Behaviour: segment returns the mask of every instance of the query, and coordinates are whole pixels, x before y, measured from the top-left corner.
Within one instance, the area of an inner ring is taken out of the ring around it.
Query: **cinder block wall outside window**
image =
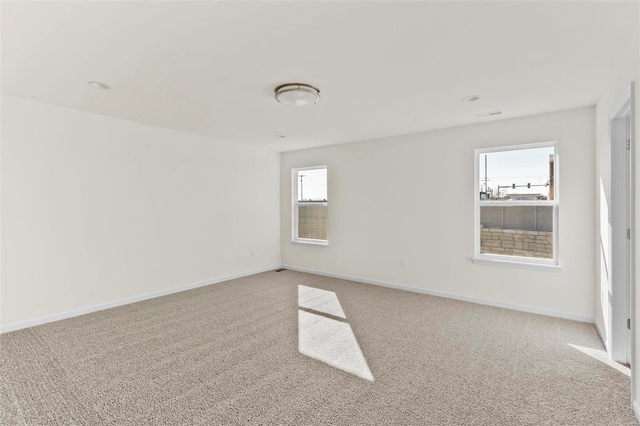
[[[327,238],[327,205],[300,205],[298,213],[298,238],[304,238],[326,240]]]
[[[481,206],[481,253],[488,253],[541,258],[553,258],[553,206]]]

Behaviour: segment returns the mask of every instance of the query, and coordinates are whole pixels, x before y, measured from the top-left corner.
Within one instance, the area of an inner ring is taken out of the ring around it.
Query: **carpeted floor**
[[[629,379],[623,368],[615,368],[594,358],[603,348],[593,325],[473,304],[285,270],[269,272],[7,334],[0,336],[0,424],[63,425],[234,425],[304,425],[321,424],[344,425],[637,425],[629,406]]]

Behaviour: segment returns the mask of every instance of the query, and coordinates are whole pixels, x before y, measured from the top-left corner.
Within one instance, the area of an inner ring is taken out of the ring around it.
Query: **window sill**
[[[303,240],[300,239],[296,240],[292,240],[291,242],[295,244],[309,245],[322,246],[328,246],[328,241],[324,240]]]
[[[469,259],[475,264],[506,267],[511,267],[523,269],[528,269],[545,271],[560,272],[563,268],[559,265],[535,263],[519,261],[515,261],[498,259],[494,259],[480,258],[474,257]]]

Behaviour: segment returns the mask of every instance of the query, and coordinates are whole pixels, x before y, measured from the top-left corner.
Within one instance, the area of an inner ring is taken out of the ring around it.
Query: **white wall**
[[[638,68],[638,28],[629,40],[625,56],[618,61],[612,69],[609,83],[602,94],[596,106],[596,241],[595,253],[596,259],[596,321],[605,341],[610,337],[610,326],[609,321],[611,285],[607,268],[611,268],[610,226],[608,213],[610,198],[610,160],[609,115],[613,106],[629,83],[637,78]]]
[[[277,266],[280,262],[279,154],[236,146],[202,137],[3,95],[2,100],[1,216],[2,226],[1,325],[5,331],[27,321],[146,294]]]
[[[636,275],[635,280],[636,292],[635,339],[636,343],[635,358],[632,362],[632,366],[640,366],[640,351],[636,348],[640,338],[640,292],[637,287],[640,280],[640,247],[640,233],[638,215],[640,211],[640,155],[640,144],[638,140],[638,127],[640,123],[640,55],[640,34],[637,23],[629,39],[626,54],[613,64],[609,83],[603,92],[596,106],[596,174],[595,178],[596,196],[596,245],[595,249],[596,285],[596,322],[604,340],[610,339],[610,326],[609,320],[610,308],[611,286],[607,268],[610,267],[611,251],[609,244],[611,230],[607,212],[610,196],[610,162],[609,113],[623,91],[631,81],[636,81],[635,103],[636,107],[635,172],[635,197],[636,225],[635,229]],[[638,368],[634,367],[632,371],[635,392],[636,416],[640,393],[640,381],[638,377]],[[638,5],[638,23],[640,23],[640,5]]]
[[[392,283],[535,308],[535,310],[588,320],[594,317],[594,187],[594,108],[573,110],[389,138],[286,153],[282,154],[282,258],[285,265]],[[540,271],[473,264],[469,261],[474,249],[473,207],[474,201],[474,149],[559,140],[560,176],[560,252],[561,272]],[[328,247],[291,244],[290,168],[327,164],[328,168],[329,190]],[[405,270],[400,267],[400,259],[407,259],[409,267]]]

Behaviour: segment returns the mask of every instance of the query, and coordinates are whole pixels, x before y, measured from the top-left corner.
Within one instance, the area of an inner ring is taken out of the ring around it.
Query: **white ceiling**
[[[2,93],[174,129],[238,143],[266,145],[283,151],[415,132],[591,105],[596,103],[617,55],[622,53],[633,36],[637,36],[638,2],[145,2],[2,2]],[[291,107],[279,104],[272,98],[275,85],[304,81],[321,89],[322,101],[311,107]],[[92,79],[112,85],[111,91],[95,90],[85,84]],[[501,109],[505,112],[498,118],[477,119],[474,114]],[[478,102],[466,103],[459,99],[472,93],[482,96]]]

